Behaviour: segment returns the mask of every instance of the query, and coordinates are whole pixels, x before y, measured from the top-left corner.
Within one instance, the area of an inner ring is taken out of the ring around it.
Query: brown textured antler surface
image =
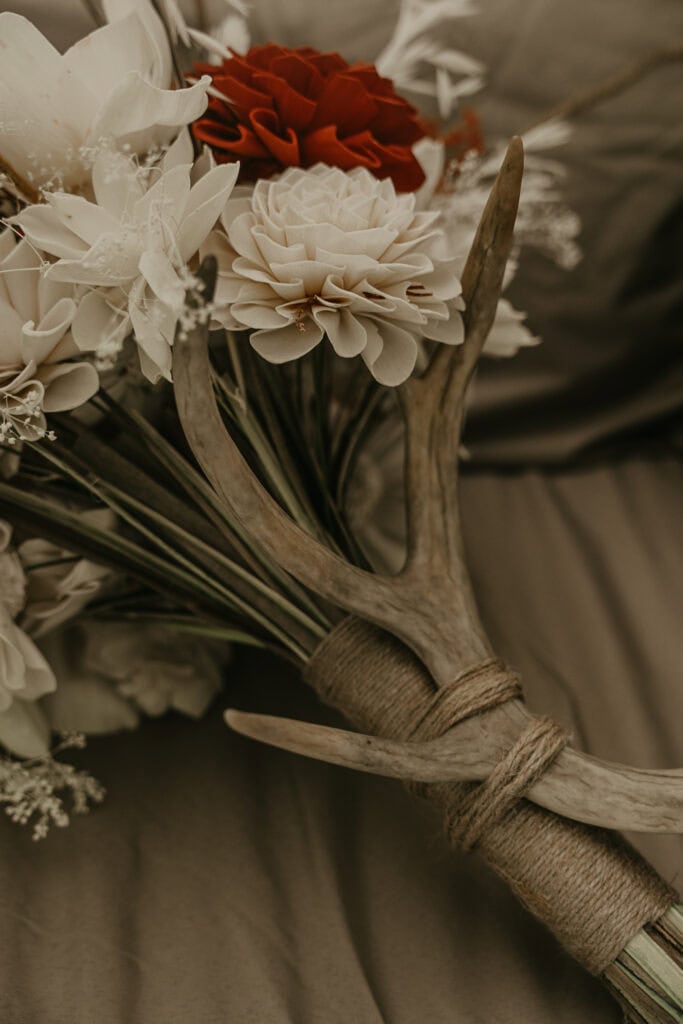
[[[224,426],[212,388],[206,328],[198,328],[185,343],[177,343],[174,356],[175,389],[180,415],[188,441],[214,488],[266,553],[301,583],[343,609],[389,631],[412,649],[428,669],[436,686],[453,686],[468,670],[492,657],[490,647],[479,619],[463,552],[457,497],[457,464],[466,388],[495,315],[512,238],[523,169],[522,143],[512,140],[484,213],[463,274],[466,340],[460,347],[439,346],[425,374],[402,385],[401,400],[407,431],[408,558],[402,572],[393,578],[367,572],[349,563],[307,533],[286,514],[257,479]],[[566,747],[528,795],[561,814],[612,827],[654,831],[683,830],[683,772],[646,772],[600,762]],[[230,724],[252,737],[351,766],[419,779],[417,760],[424,767],[435,750],[421,751],[418,743],[388,748],[372,738],[313,733],[291,723],[263,723],[234,714]],[[458,723],[440,740],[429,770],[451,778],[458,778],[466,763],[470,778],[483,778],[528,725],[530,716],[520,700],[511,700]],[[463,750],[478,752],[476,766],[463,757]]]

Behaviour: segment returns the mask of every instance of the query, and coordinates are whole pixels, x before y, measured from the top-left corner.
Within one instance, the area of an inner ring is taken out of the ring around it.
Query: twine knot
[[[568,733],[548,717],[534,717],[486,780],[475,787],[445,819],[446,832],[451,841],[467,851],[479,842],[486,830],[493,827],[512,810],[514,806],[553,763],[568,741]],[[502,661],[492,659],[476,667],[447,686],[436,691],[411,731],[410,739],[423,741],[437,738],[465,719],[484,712],[509,700],[521,698],[522,692],[519,677],[508,669]]]

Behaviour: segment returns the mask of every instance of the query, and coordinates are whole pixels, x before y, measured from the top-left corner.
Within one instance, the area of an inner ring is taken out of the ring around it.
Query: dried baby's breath
[[[6,757],[0,757],[0,804],[5,804],[5,812],[14,823],[32,826],[33,840],[45,839],[51,826],[62,828],[70,823],[70,813],[83,814],[88,812],[92,803],[99,803],[104,799],[105,791],[101,784],[87,772],[67,763],[56,760],[54,755],[68,749],[82,749],[85,745],[85,737],[80,734],[68,734],[48,757],[21,761]],[[66,796],[71,804],[67,810]]]

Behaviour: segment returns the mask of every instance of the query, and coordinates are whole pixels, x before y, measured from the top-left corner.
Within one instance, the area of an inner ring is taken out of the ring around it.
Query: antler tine
[[[522,139],[515,135],[511,140],[483,212],[462,276],[463,296],[466,306],[463,316],[465,325],[465,341],[461,347],[439,347],[420,383],[441,399],[443,409],[451,408],[454,400],[462,399],[468,381],[480,354],[494,320],[502,288],[505,269],[511,250],[524,169],[524,149]]]
[[[187,439],[198,462],[227,508],[247,529],[256,544],[300,583],[344,610],[373,622],[405,640],[429,664],[430,653],[439,650],[440,626],[433,627],[434,617],[414,606],[414,594],[396,578],[390,578],[364,571],[341,558],[300,527],[274,500],[251,469],[223,422],[214,393],[208,347],[208,325],[200,324],[175,342],[173,362],[174,386],[179,415]],[[199,273],[210,285],[216,264],[208,256]],[[204,298],[210,300],[210,290],[205,290]]]
[[[255,543],[300,583],[332,603],[383,628],[403,640],[421,658],[438,683],[450,681],[459,664],[463,669],[489,656],[490,648],[479,621],[464,562],[458,523],[455,456],[458,438],[451,370],[442,381],[439,369],[443,353],[415,393],[404,397],[408,425],[407,462],[409,537],[409,558],[404,572],[393,578],[367,572],[344,560],[310,535],[285,513],[257,478],[224,425],[214,394],[208,348],[208,324],[199,325],[174,344],[174,372],[176,400],[185,435],[200,465],[233,516],[245,525]],[[510,242],[521,169],[521,143],[516,143],[502,168],[476,238],[466,273],[471,308],[468,331],[472,340],[464,344],[473,364],[493,316]],[[202,274],[215,274],[215,267],[205,261]]]
[[[422,378],[411,378],[400,390],[407,437],[408,555],[406,573],[422,572],[425,565],[461,561],[457,504],[457,462],[466,388],[496,314],[505,268],[511,247],[521,185],[524,159],[522,139],[514,138],[510,143],[484,211],[463,272],[465,340],[462,346],[439,346]]]
[[[481,780],[487,777],[504,752],[505,742],[493,732],[483,733],[464,721],[437,739],[425,742],[399,742],[279,717],[230,710],[225,712],[226,724],[240,734],[285,750],[348,768],[409,781],[426,783]],[[526,792],[526,797],[541,806],[575,820],[612,829],[664,833],[683,832],[683,771],[644,771],[595,759],[566,747],[544,775]]]
[[[316,593],[363,615],[365,607],[354,607],[353,594],[364,593],[380,580],[348,563],[306,532],[283,511],[254,474],[224,425],[214,393],[208,347],[209,325],[201,324],[188,332],[187,339],[175,341],[173,362],[174,386],[179,415],[185,434],[194,454],[213,486],[232,514],[247,527],[251,536],[279,565]],[[207,284],[203,299],[210,301],[216,277],[215,257],[206,257],[198,274]],[[374,590],[365,603],[371,604],[378,599]]]

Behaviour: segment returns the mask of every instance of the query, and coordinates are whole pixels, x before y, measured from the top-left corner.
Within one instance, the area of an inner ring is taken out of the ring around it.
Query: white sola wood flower
[[[171,54],[161,21],[148,0],[103,0],[109,24],[87,35],[62,56],[27,19],[10,12],[0,13],[0,161],[33,195],[42,187],[72,188],[87,182],[94,154],[101,145],[117,141],[142,152],[172,139],[179,129],[201,115],[206,107],[208,78],[187,89],[172,89]]]
[[[18,241],[12,230],[8,229],[0,235],[0,440],[13,445],[17,439],[36,440],[46,434],[45,413],[70,410],[78,407],[94,395],[99,384],[97,371],[90,363],[73,359],[80,354],[71,332],[78,311],[72,286],[47,280],[41,272],[41,258],[25,240]]]
[[[93,165],[94,202],[66,193],[48,193],[46,203],[28,207],[14,218],[32,243],[57,260],[46,271],[46,280],[92,287],[82,301],[74,328],[77,345],[88,347],[95,338],[100,345],[121,339],[132,329],[139,347],[141,368],[150,381],[171,376],[171,350],[178,321],[184,318],[186,292],[194,283],[187,265],[215,224],[233,188],[240,165],[228,164],[209,168],[206,159],[192,164],[192,149],[187,133],[182,133],[157,167],[140,167],[136,160],[115,151],[102,151]]]
[[[252,330],[251,344],[265,359],[278,364],[303,356],[327,336],[337,355],[344,357],[361,356],[378,382],[394,387],[404,381],[414,368],[421,337],[458,345],[463,339],[461,287],[452,261],[441,256],[443,236],[437,225],[438,213],[416,212],[414,194],[397,194],[391,180],[380,181],[363,168],[348,172],[320,165],[307,170],[289,168],[278,180],[258,181],[250,198],[230,200],[221,219],[228,236],[215,232],[208,246],[218,255],[220,272],[215,316],[228,327]]]

